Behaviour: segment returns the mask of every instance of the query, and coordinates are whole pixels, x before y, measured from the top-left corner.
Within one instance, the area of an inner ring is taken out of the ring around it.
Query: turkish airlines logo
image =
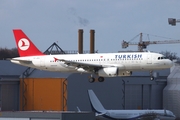
[[[19,40],[18,45],[19,49],[23,50],[23,51],[27,50],[30,46],[30,44],[28,40],[24,38],[23,38]]]

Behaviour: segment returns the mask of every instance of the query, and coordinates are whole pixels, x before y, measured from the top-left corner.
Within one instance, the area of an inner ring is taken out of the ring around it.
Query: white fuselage
[[[71,64],[67,65],[68,64],[64,64],[64,62],[60,60],[56,60],[56,59],[60,59],[68,61],[72,61],[81,64],[93,65],[100,65],[105,68],[108,67],[116,67],[120,70],[134,71],[143,70],[150,70],[163,69],[170,68],[172,65],[172,61],[163,58],[163,55],[157,53],[145,52],[125,52],[123,53],[114,53],[94,54],[72,54],[54,55],[50,55],[34,56],[22,57],[12,58],[11,62],[22,65],[26,66],[43,70],[51,71],[68,72],[81,72],[83,71],[78,71],[75,66],[71,66]],[[89,71],[84,71],[87,72]]]
[[[165,116],[170,118],[174,118],[175,119],[176,117],[171,111],[167,110],[106,110],[106,113],[102,115],[100,115],[101,113],[98,115],[97,113],[96,116],[97,118],[110,119],[134,119],[141,118],[145,117],[144,118],[148,116],[153,116],[153,115],[157,117],[161,117]]]

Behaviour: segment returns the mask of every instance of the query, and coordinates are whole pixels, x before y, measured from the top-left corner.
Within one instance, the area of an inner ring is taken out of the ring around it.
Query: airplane
[[[76,72],[85,73],[91,73],[91,76],[89,78],[89,82],[92,82],[91,83],[95,81],[94,75],[98,75],[98,79],[96,79],[100,82],[103,82],[105,77],[128,76],[131,76],[133,71],[150,71],[151,79],[152,81],[154,78],[152,72],[153,70],[166,69],[171,67],[172,65],[172,61],[164,57],[162,54],[150,52],[134,52],[112,53],[106,53],[84,54],[68,54],[50,55],[46,55],[41,52],[26,35],[21,29],[14,29],[13,31],[16,43],[20,57],[13,58],[12,57],[11,62],[21,65],[47,71],[66,72],[78,73]]]
[[[171,111],[167,110],[106,110],[101,103],[93,91],[94,90],[88,90],[88,94],[90,102],[92,109],[95,113],[96,118],[99,119],[105,119],[109,120],[110,119],[117,120],[124,119],[122,120],[129,119],[142,119],[148,117],[150,118],[151,117],[166,118],[171,118],[175,119],[176,117]]]

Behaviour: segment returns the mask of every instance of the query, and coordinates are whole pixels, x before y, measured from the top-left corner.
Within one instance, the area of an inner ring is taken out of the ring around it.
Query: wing
[[[54,58],[57,62],[57,60],[63,62],[65,62],[63,63],[69,66],[77,67],[78,68],[82,68],[87,71],[92,72],[100,69],[104,67],[101,65],[86,63],[79,62],[73,61],[72,61],[61,59]]]
[[[105,112],[97,113],[96,111],[95,116],[102,116],[106,114],[106,110]]]

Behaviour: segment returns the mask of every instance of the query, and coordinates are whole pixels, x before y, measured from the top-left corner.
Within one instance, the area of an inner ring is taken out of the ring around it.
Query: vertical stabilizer
[[[44,55],[32,42],[25,34],[21,29],[14,29],[13,31],[16,42],[16,43],[20,57],[27,56],[33,56]]]
[[[97,97],[93,91],[94,90],[88,90],[89,100],[90,98],[91,105],[96,112],[101,113],[107,111],[105,109]]]

